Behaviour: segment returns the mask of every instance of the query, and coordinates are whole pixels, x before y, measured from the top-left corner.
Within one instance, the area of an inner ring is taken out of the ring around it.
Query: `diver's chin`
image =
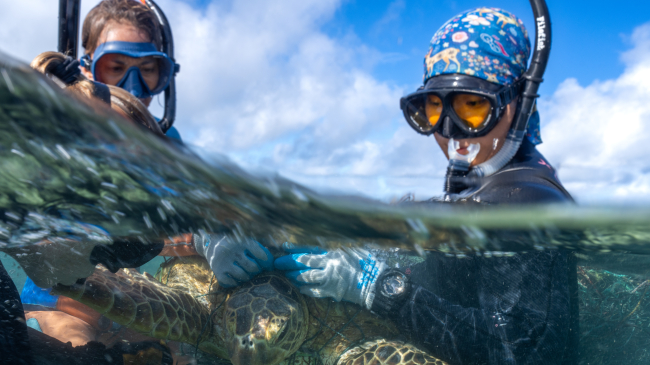
[[[144,98],[139,98],[140,102],[146,106],[148,108],[150,105],[153,97],[151,95],[150,97]]]

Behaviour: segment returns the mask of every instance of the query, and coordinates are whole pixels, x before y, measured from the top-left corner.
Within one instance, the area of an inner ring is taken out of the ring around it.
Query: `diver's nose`
[[[464,138],[464,134],[462,130],[457,126],[449,116],[446,116],[443,121],[442,129],[441,134],[444,138]]]
[[[139,68],[134,66],[129,69],[124,76],[116,86],[124,89],[136,97],[143,99],[151,96],[147,85],[143,78]]]

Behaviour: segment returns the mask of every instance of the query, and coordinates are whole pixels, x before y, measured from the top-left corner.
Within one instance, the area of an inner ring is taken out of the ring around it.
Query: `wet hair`
[[[82,44],[85,54],[92,54],[97,47],[99,39],[107,24],[112,21],[122,24],[128,24],[132,25],[148,35],[150,42],[154,44],[159,51],[162,49],[162,38],[159,24],[155,15],[151,9],[140,1],[134,0],[103,0],[89,12],[84,21],[82,29]]]
[[[31,62],[30,66],[37,71],[41,72],[74,97],[79,101],[88,106],[98,113],[111,113],[107,111],[109,104],[111,109],[135,124],[143,126],[158,135],[163,135],[162,131],[155,119],[144,105],[134,96],[124,89],[114,86],[101,84],[88,79],[80,73],[76,75],[76,79],[66,85],[56,75],[55,70],[67,59],[64,54],[56,52],[45,52],[40,54]],[[98,97],[100,87],[105,87],[107,91],[106,100]]]
[[[48,51],[40,54],[30,63],[30,67],[43,74],[53,81],[59,86],[74,96],[80,101],[90,106],[94,109],[97,109],[92,100],[98,100],[110,105],[110,96],[107,88],[102,89],[104,85],[96,83],[88,79],[80,72],[70,81],[66,83],[61,80],[58,72],[61,66],[66,61],[66,57],[63,53]]]
[[[153,116],[148,110],[146,106],[137,98],[127,91],[117,86],[108,85],[111,96],[111,108],[115,111],[137,124],[141,125],[150,130],[155,134],[163,136],[163,132]]]

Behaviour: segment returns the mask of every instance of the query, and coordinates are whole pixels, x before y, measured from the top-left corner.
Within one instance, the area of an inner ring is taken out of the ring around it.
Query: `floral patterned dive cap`
[[[526,70],[531,48],[528,33],[521,20],[511,13],[501,9],[484,7],[463,12],[446,22],[433,36],[429,50],[424,59],[424,85],[432,77],[443,74],[465,74],[503,85],[513,84]],[[534,145],[542,143],[539,129],[539,116],[535,110],[529,121],[526,136]]]
[[[443,74],[461,73],[465,74],[503,85],[512,83],[526,71],[531,47],[527,32],[522,21],[509,12],[494,8],[478,8],[461,13],[444,24],[433,36],[429,50],[425,57],[424,68],[424,84],[429,78]]]

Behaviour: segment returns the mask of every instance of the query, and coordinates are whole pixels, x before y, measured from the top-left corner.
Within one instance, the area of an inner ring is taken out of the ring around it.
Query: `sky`
[[[172,24],[180,72],[178,76],[178,108],[176,125],[186,142],[202,150],[205,155],[224,154],[248,169],[275,172],[319,190],[351,192],[388,200],[413,192],[420,200],[440,194],[447,162],[433,139],[418,135],[407,126],[399,108],[399,98],[415,90],[421,84],[424,58],[430,38],[444,21],[465,10],[481,6],[500,7],[518,15],[533,35],[533,19],[528,0],[240,0],[157,0]],[[641,0],[613,2],[601,0],[548,0],[553,27],[552,56],[539,94],[543,144],[538,148],[558,170],[559,178],[581,204],[648,204],[650,193],[650,125],[650,2]],[[41,52],[56,49],[57,0],[0,0],[0,50],[27,62]],[[82,18],[98,0],[82,0]],[[160,115],[162,99],[151,109]]]

